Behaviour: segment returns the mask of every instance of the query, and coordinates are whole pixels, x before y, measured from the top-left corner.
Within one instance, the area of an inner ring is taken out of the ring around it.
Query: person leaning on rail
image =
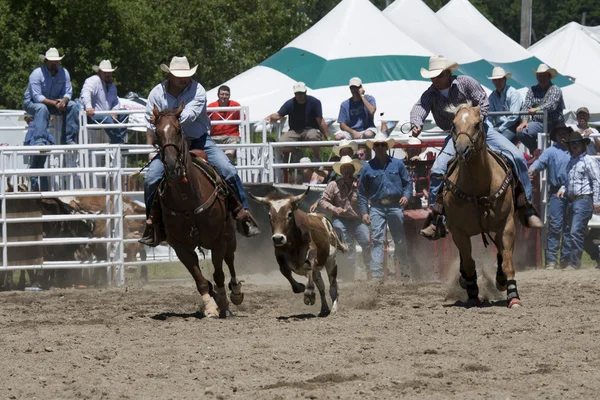
[[[268,116],[265,121],[275,121],[289,115],[289,120],[288,122],[290,130],[281,135],[279,142],[317,141],[326,140],[328,137],[328,127],[323,117],[321,101],[312,96],[307,95],[307,88],[304,82],[296,82],[293,87],[294,97],[283,104],[279,111]],[[293,161],[298,160],[298,149],[294,147],[282,148],[283,158],[286,163],[290,153],[293,153]],[[313,157],[312,162],[321,162],[319,146],[312,147]]]
[[[49,123],[50,115],[65,114],[61,131],[61,142],[67,144],[74,144],[78,142],[79,122],[79,106],[72,98],[73,94],[69,72],[59,65],[64,56],[60,56],[57,48],[50,48],[45,54],[39,56],[43,61],[43,65],[37,68],[30,74],[28,86],[24,94],[24,110],[34,117],[34,137],[42,137],[46,135]]]
[[[239,125],[232,125],[220,124],[218,125],[212,125],[210,131],[210,135],[213,141],[217,144],[239,144],[241,141],[239,129]],[[208,108],[227,107],[240,107],[239,103],[230,99],[231,90],[228,86],[223,85],[218,88],[218,100],[208,105]],[[241,115],[239,110],[235,111],[216,111],[209,113],[209,118],[213,121],[228,121],[241,120]],[[236,154],[236,149],[228,149],[224,151],[232,162]]]
[[[113,82],[112,78],[112,74],[117,68],[112,66],[110,60],[102,60],[99,64],[91,67],[96,73],[85,80],[80,96],[80,103],[84,106],[89,123],[105,123],[110,124],[121,123],[128,117],[115,114],[111,115],[96,115],[96,111],[107,111],[119,109],[120,105],[116,86]],[[111,128],[104,129],[109,138],[111,144],[122,144],[125,140],[126,128]]]
[[[543,123],[544,119],[543,115],[536,115],[535,113],[543,110],[547,110],[548,125],[547,130],[551,131],[560,123],[564,123],[563,111],[565,108],[562,91],[559,87],[553,84],[551,80],[557,76],[558,72],[554,68],[550,68],[545,64],[541,63],[536,70],[531,69],[536,76],[538,84],[529,89],[522,107],[522,111],[526,111],[530,114],[531,122],[525,117],[517,128],[517,137],[529,150],[532,155],[538,147],[538,133],[542,133],[544,128]]]
[[[449,161],[456,155],[450,133],[453,126],[454,114],[446,110],[450,106],[457,106],[469,102],[474,106],[480,106],[482,123],[487,116],[489,105],[487,96],[482,86],[474,79],[464,75],[453,77],[452,73],[458,69],[458,64],[438,55],[430,57],[428,69],[421,68],[421,75],[425,78],[431,79],[432,84],[423,94],[411,110],[410,117],[413,135],[418,136],[421,132],[426,117],[431,112],[438,127],[448,133],[444,146],[438,155],[431,169],[429,200],[431,208],[435,205],[437,196],[442,193],[443,178],[447,170]],[[532,190],[523,153],[503,135],[494,130],[488,130],[488,125],[483,123],[482,129],[486,132],[486,138],[487,144],[491,149],[503,154],[523,185],[526,201],[522,208],[529,227],[542,228],[544,224],[535,214],[532,204]],[[421,235],[431,240],[439,239],[437,224],[440,218],[432,213],[430,219],[435,221],[421,231]]]
[[[563,125],[559,125],[550,132],[550,137],[554,144],[545,150],[531,166],[528,171],[532,180],[537,173],[546,170],[548,171],[547,179],[548,187],[548,205],[547,209],[548,221],[548,228],[546,258],[546,270],[554,270],[557,266],[559,247],[560,244],[561,259],[560,266],[565,267],[568,261],[565,249],[568,248],[569,238],[569,232],[565,230],[565,218],[567,206],[567,198],[558,198],[557,193],[562,186],[566,184],[567,180],[567,168],[570,158],[567,146],[567,141],[573,129]]]
[[[217,147],[208,134],[210,127],[210,120],[207,114],[206,91],[200,83],[192,79],[198,66],[190,68],[187,58],[174,56],[171,61],[169,66],[162,64],[161,69],[168,73],[168,79],[155,86],[149,94],[146,109],[147,143],[154,144],[154,127],[151,120],[155,106],[160,111],[177,109],[183,102],[184,108],[179,119],[183,135],[190,142],[189,149],[201,149],[206,153],[208,161],[223,177],[230,189],[230,195],[236,197],[242,205],[241,209],[231,210],[237,220],[241,222],[245,236],[253,236],[259,233],[258,228],[251,223],[252,219],[248,211],[248,203],[246,193],[236,170],[222,150]],[[160,201],[155,201],[157,188],[164,175],[164,167],[157,153],[149,154],[150,162],[144,181],[144,193],[146,208],[146,228],[141,243],[156,247],[160,242],[159,229],[155,226],[161,218]]]

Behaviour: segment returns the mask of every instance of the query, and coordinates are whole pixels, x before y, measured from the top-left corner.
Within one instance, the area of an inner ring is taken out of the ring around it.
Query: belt
[[[586,198],[590,198],[594,195],[590,194],[584,194],[580,195],[569,195],[568,197],[569,201],[573,202],[573,201]]]
[[[399,202],[400,198],[382,198],[384,199],[372,200],[371,201],[372,204],[377,204],[387,206],[388,206],[400,203]]]

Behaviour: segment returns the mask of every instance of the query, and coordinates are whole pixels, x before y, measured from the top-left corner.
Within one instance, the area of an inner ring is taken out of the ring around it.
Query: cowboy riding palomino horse
[[[497,259],[496,288],[501,291],[506,289],[508,306],[512,308],[521,306],[515,278],[515,268],[513,262],[513,252],[515,240],[515,192],[519,193],[519,202],[525,196],[515,185],[515,179],[510,169],[501,156],[491,151],[486,144],[486,136],[480,116],[480,108],[467,103],[447,109],[455,115],[451,135],[456,151],[456,158],[446,173],[443,201],[447,225],[452,234],[452,238],[460,253],[460,284],[467,292],[470,304],[480,304],[475,263],[472,257],[471,237],[481,234],[487,246],[485,234],[491,239],[490,232],[495,234],[494,242],[498,250]]]
[[[223,260],[227,264],[232,278],[229,285],[231,301],[238,306],[243,300],[240,283],[236,276],[234,265],[234,253],[236,249],[235,220],[230,214],[226,198],[229,189],[225,183],[207,162],[190,154],[188,144],[182,132],[179,120],[183,105],[176,110],[167,110],[159,112],[155,106],[151,122],[156,126],[154,144],[159,149],[160,159],[165,169],[165,177],[159,186],[158,193],[167,243],[174,249],[178,257],[193,277],[204,304],[206,317],[226,317],[228,312],[228,302],[224,284]],[[199,267],[198,257],[195,251],[198,247],[211,250],[216,293],[212,293],[212,285],[203,275]]]

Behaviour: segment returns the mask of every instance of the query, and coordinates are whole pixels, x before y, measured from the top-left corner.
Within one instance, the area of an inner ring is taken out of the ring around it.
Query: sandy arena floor
[[[142,286],[132,283],[125,289],[0,293],[0,368],[2,375],[0,398],[165,399],[308,399],[476,398],[481,399],[558,398],[597,398],[600,388],[600,270],[574,271],[527,271],[517,276],[524,307],[516,310],[506,309],[504,303],[469,309],[454,304],[463,293],[447,283],[342,283],[339,314],[326,318],[312,318],[319,306],[305,307],[302,295],[295,295],[279,275],[247,277],[245,303],[238,308],[232,307],[237,316],[227,320],[202,319],[198,312],[200,300],[190,279],[179,283]],[[482,289],[492,300],[505,298],[483,281]]]

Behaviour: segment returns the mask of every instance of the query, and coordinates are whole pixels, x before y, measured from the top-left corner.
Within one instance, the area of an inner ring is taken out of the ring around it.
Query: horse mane
[[[158,115],[160,116],[158,117],[171,116],[175,116],[178,110],[176,109],[167,109],[160,111]]]
[[[456,106],[452,105],[447,106],[445,109],[446,112],[451,113],[454,115],[456,115],[461,109],[472,107],[472,102],[470,101],[465,102],[467,103],[463,103]]]

